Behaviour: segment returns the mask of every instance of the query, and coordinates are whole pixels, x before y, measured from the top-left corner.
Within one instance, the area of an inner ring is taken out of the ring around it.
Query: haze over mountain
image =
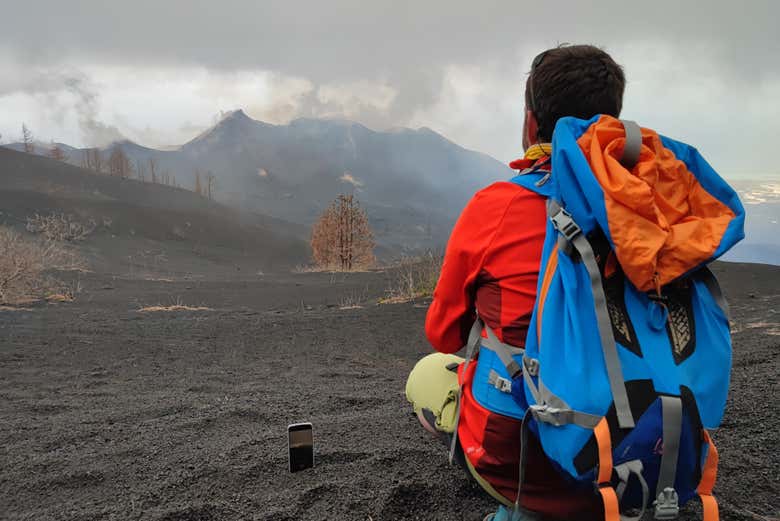
[[[224,114],[220,121],[185,144],[165,150],[149,148],[124,140],[101,149],[106,158],[117,146],[149,176],[148,163],[153,160],[159,173],[166,172],[185,188],[194,189],[196,171],[200,172],[202,184],[210,171],[215,177],[215,199],[235,208],[261,213],[306,226],[311,225],[326,206],[340,193],[354,193],[366,208],[383,256],[391,256],[399,252],[442,247],[462,207],[474,192],[494,181],[510,178],[512,170],[487,155],[465,149],[427,128],[414,130],[403,128],[379,132],[352,121],[332,119],[297,119],[285,125],[274,125],[251,119],[241,109]],[[780,214],[780,180],[732,180],[747,210],[746,239],[725,256],[725,260],[780,264],[780,242],[778,238]],[[84,151],[59,143],[71,163],[80,164]],[[36,153],[45,154],[51,144],[36,143]],[[7,146],[20,151],[24,145],[16,143]]]
[[[228,113],[214,126],[183,145],[169,150],[156,150],[127,141],[113,143],[102,150],[107,156],[118,145],[135,164],[147,165],[150,158],[156,162],[159,171],[169,171],[178,184],[188,188],[194,188],[196,171],[204,178],[209,171],[215,176],[215,199],[241,209],[256,211],[297,223],[310,225],[339,193],[354,193],[366,208],[380,245],[398,251],[442,246],[459,212],[473,193],[493,181],[509,178],[513,173],[507,166],[484,154],[464,149],[428,128],[402,129],[379,132],[347,120],[297,119],[286,125],[274,125],[251,119],[241,109]],[[71,163],[80,163],[82,152],[68,149]],[[19,143],[11,146],[20,150]]]

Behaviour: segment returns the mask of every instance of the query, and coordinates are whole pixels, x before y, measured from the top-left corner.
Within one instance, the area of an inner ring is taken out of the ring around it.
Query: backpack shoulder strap
[[[642,141],[641,129],[636,122],[629,120],[621,120],[625,130],[625,143],[623,152],[620,161],[623,166],[631,171],[638,161],[640,156]]]

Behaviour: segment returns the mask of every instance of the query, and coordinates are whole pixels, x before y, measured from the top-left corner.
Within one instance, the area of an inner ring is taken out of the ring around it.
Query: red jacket
[[[545,198],[510,182],[497,182],[477,193],[464,209],[453,230],[447,246],[442,270],[426,320],[426,335],[436,350],[446,353],[454,353],[463,347],[478,310],[480,316],[502,341],[523,348],[536,297],[537,281],[546,225]],[[465,454],[478,473],[511,502],[516,498],[520,441],[520,421],[488,411],[476,402],[468,390],[476,364],[471,364],[467,375],[460,374],[468,384],[462,399],[458,435]],[[544,455],[536,439],[532,436],[521,503],[525,508],[561,518],[600,512],[601,500],[590,490],[575,491],[553,467]],[[514,168],[525,168],[534,162],[521,159],[510,164]]]

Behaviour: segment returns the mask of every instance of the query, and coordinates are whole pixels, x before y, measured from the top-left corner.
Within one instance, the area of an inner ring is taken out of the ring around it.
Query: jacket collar
[[[544,144],[534,145],[527,149],[523,158],[514,160],[509,163],[509,167],[515,170],[522,170],[540,165],[549,160],[552,149],[550,143],[542,143]]]

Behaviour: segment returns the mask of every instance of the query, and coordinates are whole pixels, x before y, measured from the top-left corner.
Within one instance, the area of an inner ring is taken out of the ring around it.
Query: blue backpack
[[[703,503],[705,521],[718,520],[718,506],[712,494],[717,468],[717,452],[706,429],[717,428],[722,418],[729,384],[731,345],[727,305],[707,264],[743,238],[744,210],[734,190],[715,173],[694,148],[607,115],[588,120],[561,118],[554,129],[550,171],[541,165],[523,172],[511,181],[547,198],[549,218],[540,269],[537,298],[524,350],[501,343],[487,326],[487,337],[477,339],[481,324],[474,327],[470,343],[480,347],[472,392],[476,400],[488,409],[523,420],[523,437],[534,432],[550,460],[574,482],[594,484],[603,501],[606,521],[639,519],[647,508],[654,509],[655,519],[676,519],[681,505],[698,495]],[[521,455],[520,488],[524,469]]]

